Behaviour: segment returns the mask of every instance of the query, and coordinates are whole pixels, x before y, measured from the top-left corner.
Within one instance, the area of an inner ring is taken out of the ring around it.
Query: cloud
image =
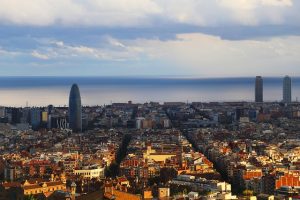
[[[31,55],[36,58],[44,60],[48,60],[49,58],[49,56],[45,54],[39,53],[39,52],[35,50],[35,51],[32,52]]]
[[[97,26],[120,27],[152,27],[158,24],[166,24],[179,23],[196,25],[200,26],[249,25],[279,24],[292,23],[299,26],[300,18],[299,10],[300,6],[299,0],[199,0],[182,0],[178,1],[162,0],[65,0],[28,0],[24,1],[14,0],[0,0],[0,23],[5,24],[43,26],[51,26],[55,25],[70,26]]]
[[[238,41],[224,40],[219,37],[202,34],[181,34],[177,36],[177,40],[162,41],[158,40],[137,40],[135,45],[140,44],[149,57],[151,57],[155,60],[160,60],[161,63],[168,63],[167,66],[172,66],[172,70],[183,73],[193,74],[203,76],[252,76],[257,74],[261,74],[269,76],[274,75],[280,75],[291,72],[300,75],[300,71],[298,67],[300,64],[300,37],[276,37],[265,40],[244,40]]]
[[[70,44],[63,41],[56,40],[45,38],[41,38],[35,39],[38,43],[36,48],[31,51],[30,55],[36,58],[43,60],[51,60],[51,62],[60,61],[68,61],[71,59],[97,60],[102,61],[116,61],[133,60],[138,59],[142,51],[142,49],[133,45],[128,46],[117,39],[110,36],[104,36],[102,42],[101,46],[89,46],[82,44]],[[23,50],[25,55],[27,54],[28,50]]]
[[[240,24],[247,25],[270,24],[283,24],[286,22],[287,18],[286,14],[290,11],[292,11],[293,7],[297,7],[297,4],[294,5],[292,0],[241,0],[237,1],[231,0],[220,0],[220,5],[224,8],[229,10],[230,12],[227,13],[233,20],[240,23]]]
[[[134,39],[119,39],[109,36],[105,36],[100,46],[76,45],[64,41],[47,39],[40,40],[39,46],[31,51],[25,50],[14,55],[13,64],[10,59],[5,63],[5,57],[11,57],[5,49],[0,49],[1,59],[2,61],[1,66],[8,66],[7,72],[15,66],[27,66],[26,69],[30,69],[34,66],[35,67],[46,69],[52,74],[61,67],[67,73],[74,74],[73,68],[75,65],[78,70],[84,68],[93,70],[86,70],[85,74],[89,75],[102,74],[119,75],[128,74],[132,75],[139,74],[149,75],[154,74],[166,75],[170,74],[181,75],[192,75],[206,77],[223,76],[253,76],[258,75],[276,76],[286,74],[300,75],[300,36],[272,37],[267,39],[255,40],[251,39],[241,40],[227,40],[217,36],[195,33],[188,34],[178,34],[174,40],[144,39],[140,38]],[[33,73],[41,73],[37,68]],[[38,60],[32,58],[38,58]]]
[[[122,43],[116,39],[111,37],[107,37],[107,41],[113,46],[117,47],[126,48],[126,46]]]
[[[293,1],[291,0],[260,0],[260,2],[262,5],[275,6],[291,6],[293,5]]]
[[[0,48],[0,55],[3,56],[13,57],[21,55],[23,53],[16,51],[12,51],[4,49],[1,47]]]
[[[5,73],[11,71],[11,73],[47,73],[54,75],[63,68],[66,73],[81,75],[83,67],[93,69],[84,71],[93,75],[93,73],[118,75],[139,73],[144,74],[193,74],[201,76],[231,76],[263,74],[272,75],[281,75],[291,71],[300,76],[300,46],[300,0],[182,0],[178,1],[162,0],[30,0],[23,1],[17,0],[0,0],[0,70]]]
[[[103,26],[112,26],[116,25],[121,26],[126,26],[139,24],[141,19],[145,23],[144,18],[147,18],[147,15],[155,14],[160,12],[160,8],[153,2],[149,0],[111,0],[109,1],[101,0],[29,0],[25,1],[13,0],[0,0],[0,18],[3,23],[13,23],[19,25],[26,25],[45,26],[57,24],[72,26],[72,25]]]

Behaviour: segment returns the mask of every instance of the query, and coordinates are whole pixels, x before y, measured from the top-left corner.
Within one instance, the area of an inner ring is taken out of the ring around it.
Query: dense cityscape
[[[300,200],[300,11],[300,0],[0,0],[0,200]]]
[[[285,199],[300,199],[300,103],[292,101],[292,82],[289,76],[284,77],[282,85],[282,100],[275,102],[263,102],[263,77],[257,76],[253,87],[255,92],[255,102],[177,102],[117,103],[100,106],[82,106],[79,85],[75,84],[71,87],[68,107],[56,107],[52,105],[45,107],[0,107],[0,200],[82,200],[107,199],[124,200],[147,199],[231,200],[238,199],[262,200]]]

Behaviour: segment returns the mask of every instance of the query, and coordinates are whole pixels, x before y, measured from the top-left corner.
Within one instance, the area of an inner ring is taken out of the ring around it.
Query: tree
[[[129,144],[131,139],[131,135],[129,134],[125,134],[123,138],[122,142],[117,152],[116,159],[117,164],[120,164],[121,162],[127,154],[127,148]]]
[[[171,180],[177,177],[178,174],[176,169],[172,168],[161,168],[160,173],[160,178],[161,182],[165,184]]]
[[[154,177],[148,178],[148,184],[149,186],[153,186],[154,184],[159,185],[160,181],[160,177],[156,176]]]
[[[35,199],[33,195],[28,195],[30,196],[25,196],[24,200],[36,200],[36,197]]]
[[[120,168],[120,164],[122,160],[126,157],[127,153],[127,148],[129,144],[131,139],[131,135],[129,134],[125,134],[123,137],[122,142],[117,152],[115,161],[111,163],[109,167],[105,169],[105,175],[108,177],[115,177],[119,175]]]
[[[243,193],[243,195],[248,197],[253,196],[253,191],[251,190],[244,190]]]

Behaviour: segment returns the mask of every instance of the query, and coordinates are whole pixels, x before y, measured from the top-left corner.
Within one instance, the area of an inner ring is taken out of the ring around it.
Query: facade
[[[7,182],[0,184],[0,200],[3,199],[7,200],[10,199],[19,200],[23,200],[25,196],[34,195],[40,195],[49,196],[56,191],[66,191],[66,183],[64,179],[64,181],[58,180],[54,181],[30,181],[26,180],[24,183],[18,182]]]
[[[18,166],[9,166],[5,167],[3,171],[4,171],[4,179],[6,180],[13,181],[19,178],[20,178],[21,174],[21,168]]]
[[[159,188],[158,191],[159,199],[165,198],[169,198],[170,196],[170,188]]]
[[[263,80],[261,76],[256,76],[255,85],[255,102],[260,103],[264,102],[263,101]]]
[[[291,171],[287,172],[283,175],[275,178],[278,178],[275,181],[275,189],[280,189],[282,187],[300,187],[300,172],[298,171]]]
[[[73,84],[70,92],[69,101],[69,125],[73,132],[81,132],[82,130],[82,114],[81,101],[80,92],[77,84]]]
[[[49,129],[53,128],[60,129],[67,129],[69,127],[67,122],[67,118],[63,116],[49,115],[48,120],[48,127]]]
[[[17,124],[21,122],[21,120],[22,114],[20,109],[18,108],[12,108],[11,111],[11,123],[13,124]]]
[[[42,113],[42,121],[43,123],[47,123],[48,119],[48,112],[44,111]]]
[[[0,107],[0,118],[4,118],[6,115],[6,108],[4,107]]]
[[[289,76],[285,76],[283,80],[283,102],[286,103],[291,103],[292,99],[291,90],[291,78]]]
[[[156,162],[161,162],[165,163],[167,159],[171,159],[172,157],[176,157],[176,153],[175,152],[173,153],[163,153],[165,152],[158,153],[154,150],[152,149],[150,145],[148,147],[147,145],[147,150],[144,154],[143,152],[143,157],[144,159],[153,160]]]
[[[61,181],[46,182],[40,183],[29,183],[27,180],[23,185],[24,195],[33,195],[37,194],[53,192],[57,190],[60,190],[65,191],[66,189],[66,184]]]
[[[81,176],[86,179],[100,178],[104,178],[104,168],[97,168],[93,169],[76,169],[74,172],[75,175],[77,175]]]

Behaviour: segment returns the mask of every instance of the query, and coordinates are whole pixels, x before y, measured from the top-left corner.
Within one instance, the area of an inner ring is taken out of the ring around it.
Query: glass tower
[[[73,84],[70,92],[69,101],[69,125],[73,132],[81,132],[82,130],[82,115],[81,100],[79,88],[77,84]]]
[[[255,87],[255,102],[260,103],[264,102],[263,101],[263,80],[261,76],[256,76]]]
[[[285,76],[283,80],[283,102],[286,103],[291,103],[292,99],[291,90],[291,78],[289,76]]]

